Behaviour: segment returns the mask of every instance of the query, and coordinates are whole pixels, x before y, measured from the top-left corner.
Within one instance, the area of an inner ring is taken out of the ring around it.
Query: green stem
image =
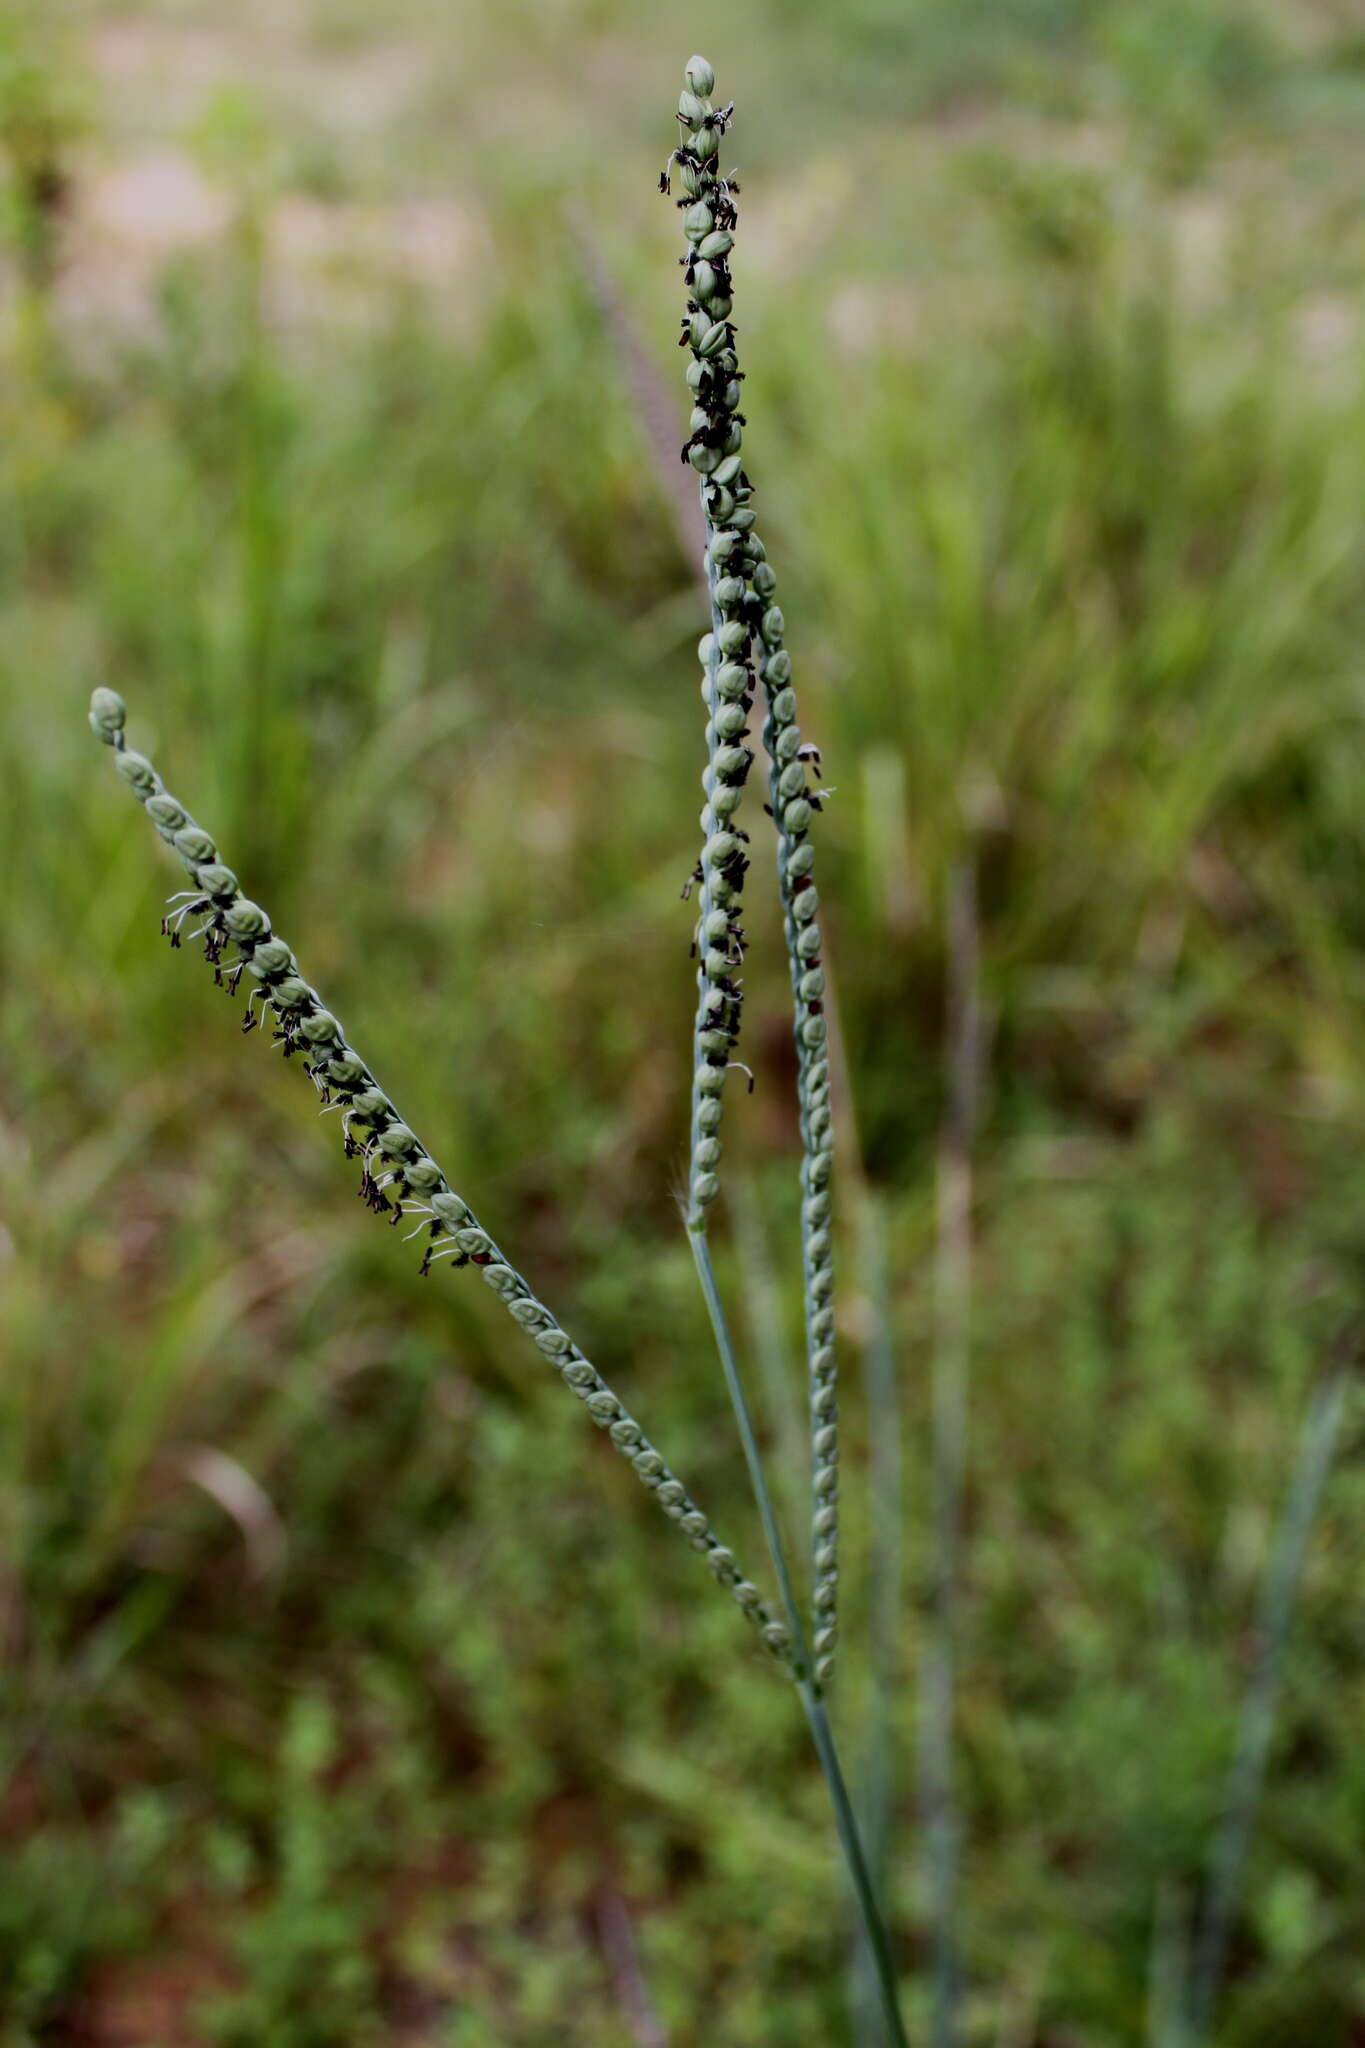
[[[714,1333],[748,1471],[791,1634],[793,1672],[829,1794],[862,1929],[875,1973],[884,2017],[893,2048],[908,2048],[896,1990],[896,1976],[889,1938],[875,1890],[810,1651],[773,1502],[768,1489],[756,1435],[720,1296],[704,1226],[689,1225],[688,1235]]]

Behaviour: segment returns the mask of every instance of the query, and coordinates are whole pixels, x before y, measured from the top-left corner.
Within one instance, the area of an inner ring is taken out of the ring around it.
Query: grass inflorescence
[[[413,1132],[315,990],[301,977],[293,950],[272,928],[268,914],[243,894],[233,871],[221,862],[215,842],[166,788],[148,758],[125,746],[125,707],[117,694],[102,686],[92,694],[91,727],[114,750],[118,772],[187,868],[195,887],[180,893],[162,927],[177,949],[188,919],[203,918],[194,932],[219,984],[235,995],[245,974],[251,981],[242,1030],[256,1029],[261,1011],[274,1018],[274,1040],[286,1058],[298,1053],[326,1108],[340,1109],[345,1153],[361,1162],[360,1195],[370,1209],[395,1225],[416,1219],[409,1236],[423,1239],[422,1273],[443,1259],[475,1269],[635,1472],[778,1656],[789,1654],[787,1631],[622,1403],[505,1256]]]
[[[738,914],[750,840],[737,819],[753,758],[749,723],[759,682],[767,701],[762,740],[768,757],[769,812],[777,834],[777,868],[792,989],[802,1145],[801,1218],[813,1473],[813,1656],[821,1683],[832,1677],[838,1622],[838,1434],[830,1183],[833,1161],[833,1128],[821,935],[810,828],[824,796],[807,778],[821,766],[819,750],[802,739],[775,573],[757,529],[753,485],[741,454],[745,422],[730,263],[738,220],[736,177],[721,173],[718,155],[734,109],[714,105],[715,73],[705,58],[695,55],[687,65],[677,113],[682,137],[661,180],[666,192],[676,177],[688,252],[682,260],[688,296],[680,340],[692,352],[686,378],[694,403],[683,458],[700,474],[712,625],[700,644],[707,718],[703,849],[697,872],[701,901],[696,943],[699,967],[689,1224],[698,1231],[719,1190],[721,1098],[731,1054],[739,1042],[744,935]]]

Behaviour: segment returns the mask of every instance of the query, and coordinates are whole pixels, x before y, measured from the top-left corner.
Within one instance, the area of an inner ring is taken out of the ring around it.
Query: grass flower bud
[[[692,466],[701,474],[708,474],[718,467],[722,459],[721,451],[703,442],[695,442],[688,448],[688,458]]]
[[[746,729],[747,713],[741,704],[723,704],[717,708],[714,722],[717,735],[722,739],[737,739]]]
[[[751,684],[750,672],[741,664],[729,662],[724,664],[718,669],[715,679],[715,689],[722,699],[736,702],[747,693]]]
[[[453,1230],[458,1229],[469,1217],[468,1207],[458,1195],[448,1191],[440,1191],[432,1195],[431,1207],[434,1217],[447,1228]]]
[[[693,267],[692,286],[694,295],[704,307],[724,288],[722,274],[709,262],[700,259]]]
[[[126,717],[126,708],[120,696],[111,689],[100,685],[92,692],[89,713],[89,722],[96,735],[108,745],[119,746]]]
[[[288,945],[278,938],[271,938],[256,945],[253,949],[250,965],[252,973],[262,980],[270,981],[283,975],[294,966],[294,957]]]
[[[725,576],[718,581],[715,588],[715,597],[718,605],[723,612],[731,611],[741,603],[745,594],[746,586],[742,578],[731,576]],[[748,633],[747,627],[744,632],[744,638],[747,643]]]
[[[808,829],[812,813],[809,802],[803,798],[799,798],[794,801],[787,803],[782,814],[783,824],[787,832],[798,835]]]
[[[175,848],[190,866],[212,862],[216,853],[216,847],[211,837],[198,826],[190,825],[176,833],[174,842]],[[122,754],[119,758],[120,769],[127,756]]]
[[[714,217],[711,207],[704,201],[699,200],[684,211],[682,225],[688,239],[699,243],[710,235],[714,227]]]
[[[733,235],[724,230],[717,230],[705,235],[698,248],[698,256],[713,263],[724,257],[733,247]]]
[[[230,899],[237,894],[238,884],[234,872],[219,862],[210,860],[195,867],[195,878],[201,888],[211,897],[216,900]]]
[[[145,798],[161,791],[162,784],[151,763],[144,756],[131,750],[123,749],[116,754],[116,767],[121,776],[139,796]]]
[[[225,910],[223,922],[231,937],[236,941],[246,940],[251,941],[265,936],[269,929],[268,921],[264,912],[258,905],[243,897],[239,897]]]
[[[769,598],[775,592],[777,585],[777,578],[770,565],[765,562],[757,566],[752,580],[755,591],[760,597]]]
[[[678,106],[678,116],[689,128],[694,130],[703,124],[709,110],[703,107],[701,99],[693,92],[685,88],[679,95]]]
[[[687,62],[684,75],[689,89],[702,98],[708,98],[714,90],[715,76],[713,68],[704,56],[694,54]]]
[[[146,798],[147,812],[164,836],[174,837],[175,832],[183,828],[188,822],[188,815],[178,801],[164,791]]]
[[[721,653],[728,656],[742,654],[747,648],[750,636],[748,627],[741,620],[728,620],[721,628],[716,637]]]
[[[396,1120],[381,1133],[378,1141],[380,1150],[390,1157],[401,1159],[415,1151],[417,1146],[415,1135],[406,1125]]]
[[[700,340],[694,344],[702,357],[713,357],[725,346],[728,330],[724,320],[717,320],[714,324],[708,325]]]
[[[778,781],[778,788],[784,799],[792,799],[804,792],[806,785],[806,773],[804,763],[797,761],[792,761],[781,770]]]
[[[760,627],[762,637],[767,646],[774,649],[780,646],[784,634],[785,620],[780,607],[773,606],[764,613]]]
[[[737,454],[730,452],[720,464],[714,476],[714,481],[722,487],[730,485],[740,474],[742,465]],[[730,436],[739,432],[738,426],[732,426],[727,437],[727,443]]]
[[[272,990],[271,999],[277,1006],[290,1011],[303,1009],[312,999],[312,993],[307,983],[296,976],[288,976],[276,983]]]
[[[340,1027],[335,1018],[323,1008],[308,1015],[301,1024],[301,1034],[310,1044],[322,1046],[341,1039]]]

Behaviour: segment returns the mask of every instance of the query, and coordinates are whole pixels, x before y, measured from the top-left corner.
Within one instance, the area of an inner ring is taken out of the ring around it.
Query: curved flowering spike
[[[802,1239],[813,1472],[814,1656],[822,1683],[832,1672],[837,1632],[838,1430],[830,1215],[832,1134],[821,945],[809,828],[822,794],[807,787],[807,763],[819,768],[818,752],[802,742],[774,572],[755,528],[752,487],[739,455],[743,429],[729,259],[736,223],[735,182],[717,171],[717,148],[732,111],[715,112],[709,99],[715,78],[705,58],[689,59],[678,116],[683,137],[661,181],[666,191],[676,167],[688,254],[682,259],[691,293],[681,341],[693,352],[686,378],[695,403],[684,456],[700,473],[709,534],[707,563],[713,630],[701,644],[709,713],[699,954],[702,964],[693,1111],[693,1152],[689,1220],[697,1227],[718,1186],[720,1096],[725,1066],[738,1033],[739,993],[732,975],[743,947],[735,917],[744,865],[732,820],[752,755],[743,746],[757,669],[768,707],[762,735],[769,758],[770,808],[777,834],[777,866],[792,984],[802,1142]]]
[[[700,885],[695,950],[699,962],[687,1217],[690,1228],[704,1231],[706,1211],[719,1191],[723,1086],[740,1031],[744,937],[739,918],[748,839],[735,822],[754,753],[746,744],[756,684],[751,596],[745,577],[749,491],[739,456],[742,435],[728,259],[736,218],[731,186],[717,174],[714,155],[729,118],[710,104],[715,75],[706,59],[695,55],[688,63],[678,109],[682,140],[672,159],[688,197],[679,201],[689,250],[682,261],[689,293],[680,342],[692,351],[687,378],[693,397],[690,435],[681,455],[698,472],[707,534],[706,566],[712,629],[701,642],[702,692],[707,712],[702,851],[695,878]]]
[[[197,887],[168,923],[178,943],[176,919],[202,912],[205,954],[215,965],[229,944],[237,956],[225,979],[232,988],[245,970],[257,981],[248,1005],[247,1029],[258,1020],[249,1003],[259,999],[273,1015],[285,1055],[299,1050],[324,1102],[342,1106],[347,1156],[361,1157],[361,1197],[393,1221],[413,1217],[427,1240],[422,1272],[443,1259],[474,1266],[656,1499],[757,1629],[768,1648],[791,1669],[790,1635],[622,1403],[482,1228],[345,1038],[343,1027],[299,974],[291,948],[272,933],[267,913],[240,893],[231,871],[216,862],[214,842],[176,805],[186,822],[176,828],[174,844]],[[114,693],[101,689],[92,697],[91,726],[124,762],[124,707]],[[134,756],[139,771],[125,778],[143,804],[164,792],[151,765]]]

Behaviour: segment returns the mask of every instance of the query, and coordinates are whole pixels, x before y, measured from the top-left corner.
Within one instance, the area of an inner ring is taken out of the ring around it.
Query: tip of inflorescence
[[[92,730],[107,744],[114,746],[118,745],[125,724],[126,712],[124,703],[117,693],[101,685],[94,690],[91,697],[89,719]]]
[[[707,99],[714,89],[715,79],[714,69],[704,56],[694,54],[686,63],[684,75],[687,88],[700,99]]]

